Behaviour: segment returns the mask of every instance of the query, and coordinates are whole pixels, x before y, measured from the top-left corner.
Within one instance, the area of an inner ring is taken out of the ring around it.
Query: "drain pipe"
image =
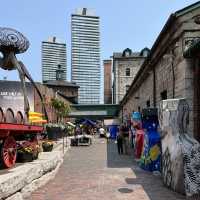
[[[173,85],[172,88],[173,86],[172,91],[173,100],[175,97],[175,75],[174,62],[174,52],[172,49],[171,54],[171,63],[172,75],[172,79],[173,83],[172,83]]]
[[[155,65],[153,68],[153,105],[155,109],[156,107],[156,76]]]

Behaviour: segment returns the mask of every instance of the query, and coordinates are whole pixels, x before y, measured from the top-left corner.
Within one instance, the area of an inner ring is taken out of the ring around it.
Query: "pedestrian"
[[[121,130],[121,126],[120,129],[117,133],[117,142],[118,154],[123,154],[123,135]]]
[[[110,134],[109,128],[107,126],[106,131],[106,136],[107,142],[109,142]]]
[[[128,155],[129,147],[129,130],[126,124],[123,124],[121,128],[121,130],[123,137],[123,142],[125,154]]]
[[[105,134],[105,130],[102,126],[99,130],[99,136],[101,137],[105,137],[106,135]]]

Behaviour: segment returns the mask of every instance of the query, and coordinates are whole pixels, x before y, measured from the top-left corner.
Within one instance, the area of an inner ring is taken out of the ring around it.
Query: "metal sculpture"
[[[19,77],[21,81],[24,98],[24,119],[21,111],[17,111],[17,117],[16,121],[13,121],[14,117],[13,111],[9,107],[5,114],[0,107],[0,164],[7,168],[11,167],[15,164],[17,153],[17,147],[16,140],[20,137],[26,134],[30,135],[34,138],[32,142],[37,144],[37,139],[36,134],[43,132],[43,127],[34,125],[27,124],[29,116],[29,104],[27,94],[27,90],[25,84],[26,77],[32,84],[35,88],[40,98],[42,103],[43,111],[47,120],[48,120],[47,112],[46,111],[41,93],[37,87],[28,71],[23,63],[17,59],[16,55],[24,52],[28,49],[29,45],[29,41],[19,32],[13,29],[9,28],[0,28],[0,53],[2,54],[0,57],[0,67],[5,70],[17,70],[19,74]]]
[[[0,52],[2,53],[2,57],[0,57],[0,67],[6,70],[14,70],[16,69],[18,71],[22,86],[24,97],[24,105],[25,123],[28,118],[29,108],[30,110],[27,95],[27,91],[25,85],[25,78],[26,78],[32,83],[36,90],[40,98],[43,105],[43,111],[45,115],[46,119],[48,119],[47,113],[45,108],[44,105],[42,96],[39,90],[33,80],[31,76],[25,66],[22,62],[17,60],[16,55],[25,52],[29,47],[29,43],[28,39],[19,32],[13,29],[9,28],[0,28]]]

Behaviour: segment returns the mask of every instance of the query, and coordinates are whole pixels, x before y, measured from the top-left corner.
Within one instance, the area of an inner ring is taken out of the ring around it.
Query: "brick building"
[[[104,104],[111,104],[112,102],[112,60],[105,60],[103,61],[104,69]]]
[[[121,53],[113,53],[113,104],[117,104],[121,101],[128,90],[134,78],[145,59],[148,54],[149,50],[146,48],[144,49],[140,52],[132,52],[132,50],[128,48]]]
[[[37,86],[41,93],[42,94],[45,105],[46,110],[48,115],[49,122],[55,122],[57,121],[57,117],[55,113],[55,111],[51,105],[51,99],[53,98],[57,98],[65,103],[67,103],[71,104],[72,103],[65,98],[64,98],[53,90],[52,88],[47,87],[47,86],[40,83],[37,83]],[[41,101],[37,92],[33,87],[34,95],[34,111],[38,112],[42,112],[42,106]]]
[[[64,98],[72,103],[78,103],[78,92],[79,86],[75,84],[77,83],[71,82],[60,80],[56,80],[52,81],[46,81],[45,84],[48,88],[52,88],[54,92],[58,94]]]
[[[0,81],[0,111],[3,111],[4,115],[6,113],[8,109],[11,109],[14,120],[15,120],[19,111],[22,116],[24,116],[24,100],[23,93],[20,81]],[[55,88],[51,88],[46,86],[41,83],[36,83],[37,86],[40,91],[43,98],[46,110],[48,115],[49,121],[54,122],[56,122],[57,118],[53,109],[51,105],[51,99],[56,97],[66,103],[72,104],[73,102],[72,103],[73,98],[77,99],[78,95],[78,87],[75,87],[74,91],[73,88],[70,90],[70,86],[69,86],[64,90],[62,85],[61,87],[57,86],[57,89],[59,89],[59,91],[55,91]],[[42,112],[42,104],[39,96],[36,90],[30,82],[26,82],[27,93],[30,109],[30,111]],[[72,91],[73,91],[75,92],[73,94]]]
[[[200,2],[197,2],[170,15],[170,16],[152,47],[149,55],[140,68],[128,91],[121,102],[121,108],[120,115],[123,119],[124,115],[130,115],[133,110],[136,111],[146,107],[158,107],[160,101],[164,99],[179,98],[186,98],[190,108],[190,112],[189,133],[195,136],[200,142],[200,136],[198,133],[200,126],[200,108],[200,86],[199,77],[200,73],[199,68],[199,57],[196,55],[200,55],[199,46],[197,41],[200,36]]]

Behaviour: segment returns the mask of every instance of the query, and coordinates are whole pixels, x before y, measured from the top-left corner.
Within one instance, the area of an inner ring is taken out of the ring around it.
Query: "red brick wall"
[[[107,104],[111,104],[112,102],[112,61],[110,60],[104,60],[103,65],[104,63],[104,103]]]

